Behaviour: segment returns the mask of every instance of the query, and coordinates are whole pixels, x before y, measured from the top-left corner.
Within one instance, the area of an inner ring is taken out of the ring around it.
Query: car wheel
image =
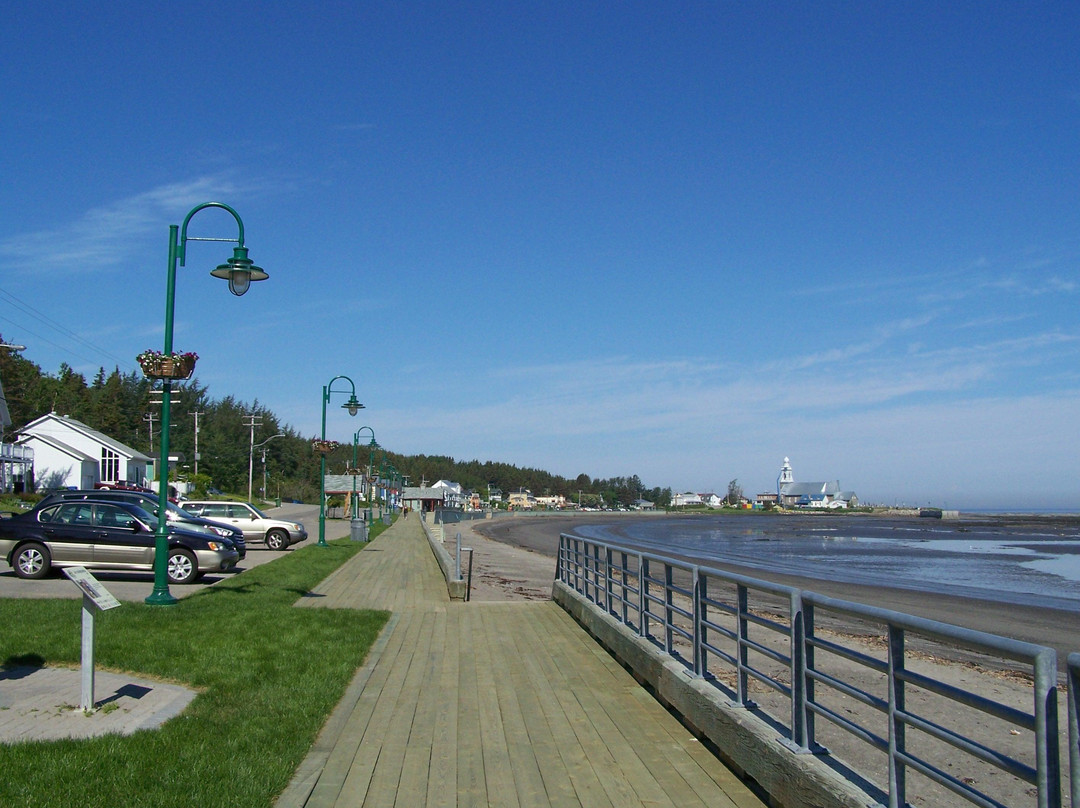
[[[51,558],[48,550],[45,546],[35,543],[29,543],[19,548],[14,558],[14,570],[19,577],[26,579],[41,579],[49,572],[51,565]]]
[[[268,549],[278,551],[286,549],[288,545],[288,536],[284,531],[277,529],[268,531],[266,535],[265,542]]]
[[[170,551],[168,556],[167,569],[168,578],[172,583],[179,584],[193,583],[198,578],[198,570],[195,558],[188,550],[178,548]]]

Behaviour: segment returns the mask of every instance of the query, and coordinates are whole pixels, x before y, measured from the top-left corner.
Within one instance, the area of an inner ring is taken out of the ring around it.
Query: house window
[[[119,473],[120,459],[118,454],[106,447],[102,447],[100,469],[100,478],[102,482],[115,482],[119,480]]]

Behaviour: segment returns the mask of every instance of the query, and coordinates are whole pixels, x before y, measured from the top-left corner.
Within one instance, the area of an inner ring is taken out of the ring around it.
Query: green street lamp
[[[244,295],[252,282],[268,279],[268,274],[250,260],[244,242],[244,228],[241,218],[233,208],[220,202],[208,202],[194,207],[186,216],[180,226],[170,224],[164,341],[164,356],[172,355],[176,277],[177,265],[185,266],[187,241],[234,242],[233,257],[211,271],[211,275],[228,281],[230,291],[237,296]],[[168,585],[168,527],[167,522],[168,488],[167,482],[170,441],[170,418],[172,378],[163,377],[162,396],[159,484],[159,508],[157,529],[155,534],[154,589],[145,602],[152,605],[173,605],[178,602],[170,593]],[[232,215],[238,227],[237,238],[211,238],[189,237],[187,233],[189,223],[193,216],[206,208],[220,208]]]
[[[358,456],[357,458],[359,436],[362,431],[367,430],[371,432],[371,451],[373,452],[377,445],[373,428],[369,426],[363,426],[354,434],[353,447],[353,471],[357,470]],[[352,519],[358,518],[358,499],[356,495],[356,476],[354,473],[353,478],[353,504]],[[371,520],[370,503],[366,511],[366,521],[370,526]],[[369,486],[368,499],[369,504],[371,495]]]
[[[359,410],[365,408],[359,402],[356,397],[354,382],[347,376],[339,375],[330,380],[329,384],[322,388],[322,423],[321,436],[322,440],[326,441],[326,409],[332,393],[345,391],[333,391],[333,383],[339,379],[343,379],[349,382],[351,390],[349,400],[341,406],[348,411],[350,416],[355,416]],[[326,453],[321,453],[320,468],[320,499],[319,538],[316,546],[328,546],[325,539],[325,487]]]

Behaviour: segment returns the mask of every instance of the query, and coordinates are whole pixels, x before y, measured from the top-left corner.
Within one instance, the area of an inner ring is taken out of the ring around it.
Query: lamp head
[[[356,398],[354,393],[346,403],[341,406],[349,412],[350,416],[355,416],[359,410],[365,407]]]
[[[230,290],[234,295],[241,296],[248,290],[251,282],[264,280],[268,278],[268,274],[263,270],[255,265],[248,257],[248,251],[246,247],[240,246],[234,248],[234,256],[211,272],[212,276],[228,280]]]

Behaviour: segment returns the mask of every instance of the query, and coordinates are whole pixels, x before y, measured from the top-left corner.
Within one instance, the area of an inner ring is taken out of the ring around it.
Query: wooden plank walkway
[[[451,602],[416,515],[398,522],[299,603],[306,607],[390,609],[394,615],[288,790],[278,799],[277,808],[344,808],[351,806],[445,807],[486,806],[529,808],[536,806],[708,806],[748,808],[765,805],[643,689],[554,602],[478,603]]]

